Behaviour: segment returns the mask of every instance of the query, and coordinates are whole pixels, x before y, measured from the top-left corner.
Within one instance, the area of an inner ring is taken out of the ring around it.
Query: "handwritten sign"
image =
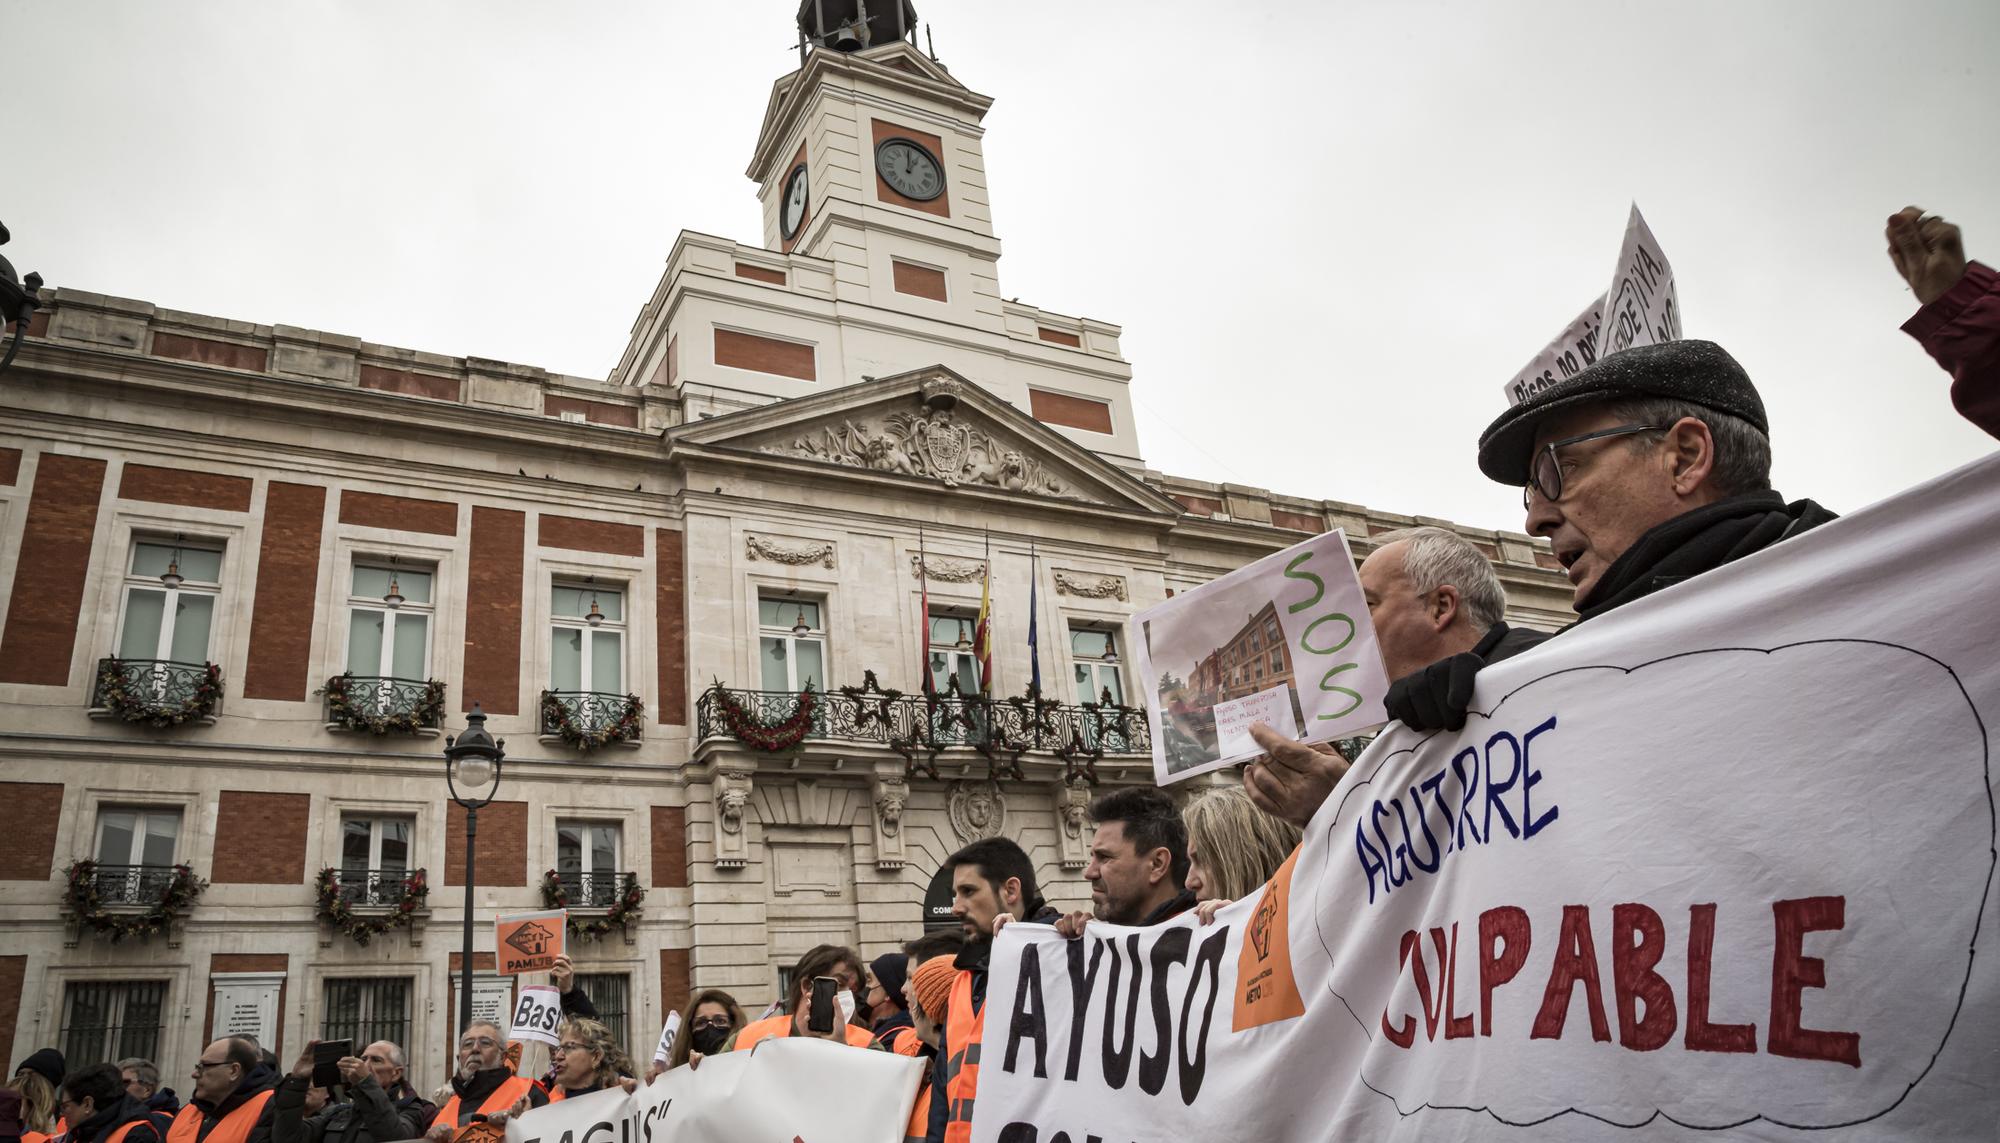
[[[1509,405],[1519,404],[1560,381],[1576,375],[1595,361],[1602,322],[1603,301],[1595,298],[1532,360],[1506,386],[1505,391]]]
[[[553,967],[556,959],[563,955],[566,930],[566,910],[547,910],[498,916],[495,925],[496,972],[500,975],[515,975],[528,972],[546,971]]]
[[[1336,530],[1312,538],[1136,614],[1129,624],[1127,642],[1138,649],[1138,692],[1144,695],[1152,725],[1155,778],[1162,785],[1251,758],[1262,752],[1248,736],[1249,724],[1262,718],[1281,733],[1306,742],[1325,741],[1382,723],[1388,682],[1353,559],[1343,531]]]
[[[1548,387],[1574,376],[1602,356],[1636,346],[1676,340],[1682,337],[1679,306],[1671,265],[1634,203],[1611,286],[1604,296],[1591,302],[1569,325],[1504,387],[1510,407],[1535,396]]]
[[[563,1021],[559,990],[549,985],[522,986],[515,1004],[509,1035],[510,1040],[542,1043],[554,1048],[559,1042],[558,1031]]]
[[[1045,926],[1010,924],[993,942],[973,1143],[1164,1139],[1437,1141],[1442,1140],[1981,1140],[2000,1122],[2000,1019],[1994,734],[2000,715],[2000,609],[1963,606],[1991,595],[1993,538],[2000,535],[2000,456],[1608,613],[1479,674],[1462,731],[1424,734],[1391,723],[1328,796],[1280,876],[1203,925],[1190,916],[1142,930],[1093,923],[1074,941]]]

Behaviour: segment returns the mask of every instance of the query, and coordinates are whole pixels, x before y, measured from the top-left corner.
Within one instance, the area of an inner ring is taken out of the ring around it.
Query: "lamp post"
[[[447,783],[453,800],[466,811],[465,897],[459,1010],[460,1032],[472,1016],[472,998],[476,815],[478,810],[491,802],[497,790],[504,753],[504,740],[495,740],[485,729],[485,715],[477,702],[468,716],[466,731],[448,739],[444,751]]]

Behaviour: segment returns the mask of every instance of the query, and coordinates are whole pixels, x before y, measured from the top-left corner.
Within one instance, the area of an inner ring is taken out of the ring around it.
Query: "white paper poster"
[[[1596,298],[1586,305],[1576,318],[1507,384],[1505,391],[1510,407],[1535,396],[1553,384],[1576,375],[1595,361],[1602,321],[1603,299]]]
[[[685,1065],[664,1073],[631,1096],[614,1089],[549,1104],[506,1123],[506,1143],[613,1143],[670,1140],[674,1143],[735,1143],[756,1139],[779,1143],[901,1143],[926,1061],[805,1038],[772,1038],[751,1050],[709,1056],[696,1069]]]
[[[1388,683],[1354,561],[1342,530],[1314,537],[1136,614],[1129,623],[1126,642],[1137,649],[1139,677],[1130,691],[1143,697],[1151,723],[1155,778],[1161,786],[1262,754],[1248,737],[1249,711],[1269,712],[1273,704],[1286,708],[1273,728],[1308,742],[1325,741],[1382,723]]]
[[[677,1010],[669,1012],[663,1026],[653,1058],[657,1061],[664,1062],[671,1058],[673,1044],[681,1023],[681,1013]]]
[[[1330,795],[1281,876],[1204,927],[1190,917],[1143,931],[1093,923],[1073,942],[1042,926],[1009,925],[993,950],[973,1138],[978,1143],[1104,1140],[1684,1140],[1991,1141],[2000,1118],[2000,971],[1992,735],[2000,720],[2000,609],[1990,606],[2000,534],[2000,455],[1593,620],[1480,674],[1463,731],[1423,735],[1392,723]]]
[[[1576,375],[1601,356],[1635,346],[1676,340],[1682,337],[1679,308],[1671,266],[1634,203],[1611,286],[1602,297],[1594,300],[1503,388],[1509,405],[1519,404],[1552,385]]]
[[[530,985],[521,988],[515,1003],[509,1039],[518,1041],[543,1043],[553,1048],[559,1044],[558,1032],[562,1022],[562,1016],[559,991],[551,985]]]

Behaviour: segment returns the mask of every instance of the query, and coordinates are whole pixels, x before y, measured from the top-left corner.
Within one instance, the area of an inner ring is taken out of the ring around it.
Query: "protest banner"
[[[1631,208],[1627,228],[1611,286],[1601,298],[1595,299],[1503,388],[1509,405],[1519,404],[1552,385],[1580,373],[1600,356],[1635,346],[1680,339],[1680,316],[1672,269],[1635,203]],[[1609,331],[1604,327],[1609,314]]]
[[[566,932],[566,910],[545,910],[497,916],[495,925],[496,974],[515,975],[527,972],[547,971],[564,952]]]
[[[925,1064],[922,1060],[805,1038],[770,1038],[751,1050],[707,1056],[698,1069],[684,1066],[668,1071],[630,1096],[616,1088],[549,1104],[507,1121],[505,1143],[737,1143],[743,1140],[808,1140],[812,1143],[901,1143]]]
[[[1128,626],[1127,645],[1137,648],[1139,677],[1133,690],[1142,695],[1151,722],[1155,778],[1162,786],[1261,754],[1248,734],[1250,724],[1263,720],[1280,733],[1308,742],[1325,741],[1382,723],[1388,682],[1353,559],[1343,532],[1336,528],[1135,614]]]
[[[543,1043],[553,1048],[559,1044],[558,1031],[562,1022],[560,994],[555,987],[547,985],[532,985],[521,988],[515,1006],[508,1039],[518,1041]]]
[[[1425,735],[1391,724],[1332,792],[1282,875],[1205,926],[1188,917],[1143,931],[1093,923],[1073,942],[1044,926],[1008,925],[992,952],[974,1138],[977,1143],[1053,1143],[1056,1139],[1453,1140],[1989,1140],[2000,1115],[2000,958],[1980,946],[1995,940],[1995,813],[1990,731],[2000,720],[2000,610],[1991,607],[1995,537],[2000,537],[2000,457],[1995,457],[1590,621],[1480,674],[1463,730]]]

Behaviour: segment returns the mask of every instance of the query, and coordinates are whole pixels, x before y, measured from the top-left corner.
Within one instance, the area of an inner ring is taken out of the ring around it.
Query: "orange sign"
[[[495,928],[496,971],[500,976],[549,970],[563,953],[566,930],[566,910],[548,910],[496,917]]]
[[[1238,1031],[1299,1016],[1305,1011],[1292,969],[1288,923],[1289,886],[1300,850],[1296,848],[1266,885],[1244,935],[1237,973],[1237,989],[1231,1030]]]

